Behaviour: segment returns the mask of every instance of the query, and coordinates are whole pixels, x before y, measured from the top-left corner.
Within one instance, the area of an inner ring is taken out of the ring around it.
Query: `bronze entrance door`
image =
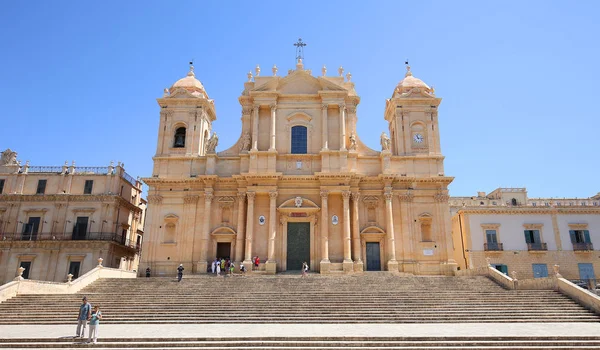
[[[302,270],[302,263],[306,261],[310,265],[310,223],[306,222],[289,222],[287,228],[287,271],[296,270]]]
[[[379,242],[366,242],[366,253],[367,267],[367,271],[381,271],[380,252],[380,246]]]
[[[227,242],[218,242],[217,245],[216,258],[230,259],[231,249],[231,243]]]

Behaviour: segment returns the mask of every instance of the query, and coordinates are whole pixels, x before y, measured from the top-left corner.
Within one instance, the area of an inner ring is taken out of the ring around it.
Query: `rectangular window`
[[[21,261],[20,263],[20,267],[22,267],[26,270],[23,271],[22,277],[25,279],[29,279],[32,262],[30,261]]]
[[[87,180],[85,181],[84,190],[84,194],[92,194],[93,184],[93,180]]]
[[[47,180],[43,179],[39,180],[38,179],[37,191],[36,189],[36,194],[44,194],[45,192]]]
[[[307,154],[307,128],[303,126],[295,126],[291,128],[291,154]]]
[[[548,277],[548,272],[547,265],[545,264],[532,264],[534,278],[541,278]]]
[[[69,267],[69,274],[71,274],[73,275],[72,279],[74,280],[78,278],[79,276],[80,269],[81,263],[80,261],[71,261]]]
[[[524,232],[526,243],[531,243],[535,244],[537,243],[541,243],[540,234],[539,235],[539,230],[525,230]]]
[[[4,179],[0,179],[0,194],[4,193],[3,192],[3,188],[4,188],[5,181]]]
[[[497,243],[497,234],[496,230],[486,230],[486,239],[488,244],[493,244]]]
[[[574,243],[591,243],[590,235],[588,230],[570,230],[569,232],[570,234],[571,242]]]

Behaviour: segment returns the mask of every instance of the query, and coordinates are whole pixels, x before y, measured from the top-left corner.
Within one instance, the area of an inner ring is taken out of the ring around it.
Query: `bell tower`
[[[406,65],[407,71],[404,77],[396,87],[391,98],[387,100],[386,105],[385,118],[388,122],[393,155],[400,156],[442,156],[440,142],[438,124],[438,114],[437,110],[442,98],[435,97],[435,91],[421,80],[413,76],[410,66]],[[443,174],[442,164],[440,160],[438,172]]]
[[[208,96],[202,84],[195,76],[194,67],[190,61],[190,69],[186,76],[173,84],[169,89],[165,89],[163,97],[156,100],[161,108],[156,157],[192,157],[203,156],[210,152],[210,142],[212,123],[216,118],[214,103]]]

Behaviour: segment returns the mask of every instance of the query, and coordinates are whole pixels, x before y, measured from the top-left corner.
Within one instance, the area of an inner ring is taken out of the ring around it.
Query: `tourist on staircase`
[[[99,331],[99,320],[102,319],[102,314],[100,310],[98,305],[94,306],[93,311],[91,314],[89,325],[89,332],[88,343],[94,342],[92,343],[96,344],[97,343],[97,339]],[[92,340],[93,337],[93,342]]]
[[[181,263],[177,269],[178,273],[178,282],[181,282],[183,276],[183,272],[184,268],[182,264]]]
[[[82,299],[82,305],[80,305],[80,308],[78,316],[78,322],[76,332],[76,337],[84,338],[85,329],[87,322],[87,321],[91,316],[91,305],[87,302],[87,298],[85,295]]]
[[[302,277],[306,277],[307,275],[307,273],[309,269],[308,265],[306,261],[304,261],[302,265]]]

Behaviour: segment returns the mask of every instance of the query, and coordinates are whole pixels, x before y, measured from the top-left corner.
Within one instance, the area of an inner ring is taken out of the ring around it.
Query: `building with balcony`
[[[450,197],[450,205],[455,258],[461,269],[481,266],[486,263],[486,258],[490,258],[490,263],[505,273],[515,271],[519,278],[546,277],[552,266],[558,263],[562,275],[570,279],[595,279],[595,275],[600,272],[600,253],[597,248],[600,244],[600,194],[586,198],[528,198],[526,188],[499,188],[488,194],[481,192],[472,197]]]
[[[104,167],[81,167],[74,164],[59,166],[31,166],[28,162],[23,165],[17,160],[17,154],[9,149],[2,153],[0,161],[0,284],[12,280],[20,267],[25,267],[23,277],[40,280],[65,281],[70,273],[76,278],[96,266],[98,258],[104,258],[104,266],[137,269],[143,234],[143,224],[146,202],[141,196],[142,183],[125,172],[123,164],[111,165]]]

